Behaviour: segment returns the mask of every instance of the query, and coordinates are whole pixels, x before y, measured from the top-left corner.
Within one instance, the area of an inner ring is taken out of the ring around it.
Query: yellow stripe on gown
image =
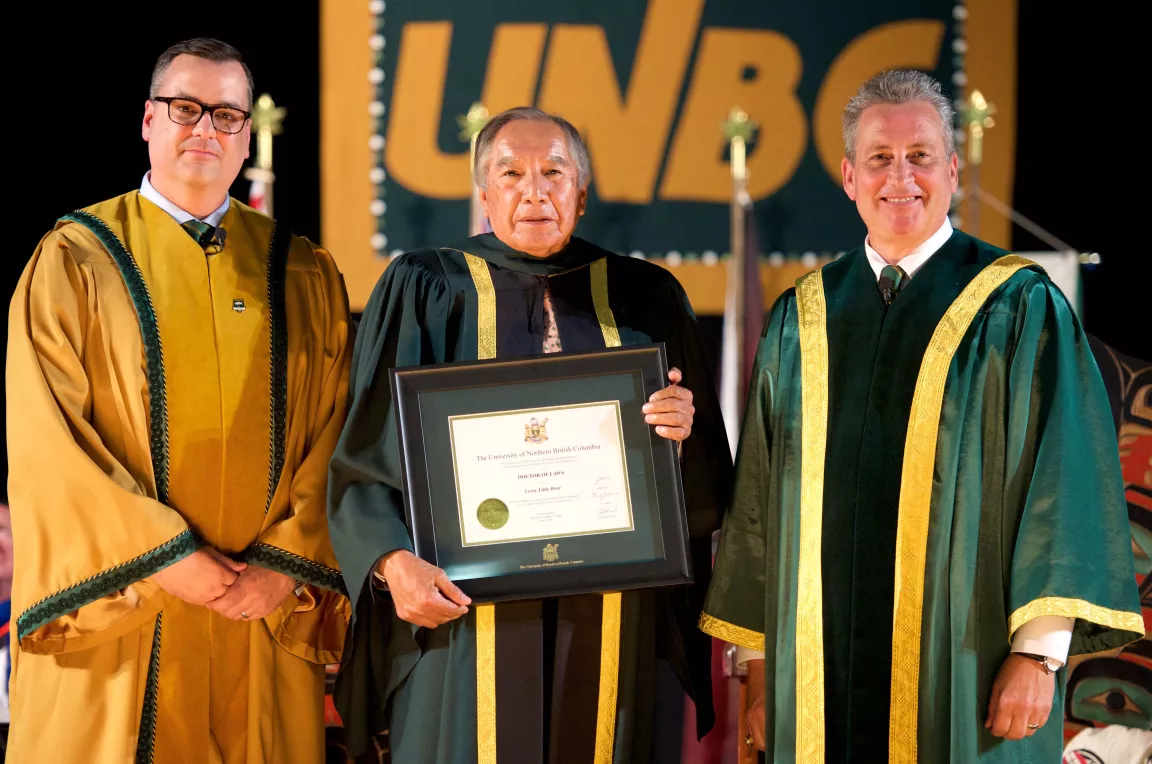
[[[267,298],[267,234],[259,241],[231,209],[222,224],[228,233],[224,250],[210,257],[158,207],[142,202],[143,221],[150,233],[148,248],[133,251],[155,305],[163,347],[168,399],[170,471],[169,499],[203,540],[226,553],[238,554],[257,539],[267,503],[270,439],[271,358]],[[269,700],[267,688],[249,682],[249,669],[272,671],[276,654],[266,628],[223,618],[208,609],[177,602],[164,610],[157,715],[170,721],[156,725],[155,760],[170,761],[183,754],[189,761],[262,762],[264,752],[236,744],[247,736],[251,708],[256,723],[261,708]],[[308,715],[309,674],[322,683],[321,668],[288,655],[275,669],[280,684],[285,672],[298,673],[300,714]],[[214,743],[203,756],[188,756],[208,739]],[[294,741],[305,749],[316,750],[316,740]],[[244,301],[244,311],[233,309],[236,298]]]
[[[343,420],[345,394],[330,392],[346,385],[347,328],[338,313],[347,303],[323,306],[341,286],[332,262],[297,239],[289,256],[287,296],[289,383],[285,468],[268,514],[272,398],[267,266],[272,221],[233,202],[222,223],[228,232],[224,251],[208,257],[168,214],[133,193],[90,208],[124,240],[139,266],[156,313],[163,350],[169,439],[169,504],[206,543],[233,555],[269,538],[290,553],[335,569],[329,542],[296,541],[287,526],[315,504],[323,519],[323,481],[316,479],[321,462],[324,470]],[[151,762],[309,764],[323,759],[323,663],[337,660],[348,613],[342,596],[309,587],[300,600],[290,596],[281,612],[259,622],[237,622],[169,597],[144,580],[119,593],[163,607]],[[13,675],[13,761],[133,762],[135,758],[156,620],[79,650],[40,648],[19,652]],[[96,430],[114,454],[138,454],[141,429],[135,420],[133,342],[112,341],[83,362],[92,394],[111,398],[100,405],[128,417],[122,422],[104,416]],[[99,319],[98,332],[116,337],[140,336],[131,304],[116,296],[120,274],[91,233],[72,225],[64,239],[84,264],[89,308]],[[150,474],[134,474],[139,485],[148,485]],[[24,691],[38,700],[21,705]]]

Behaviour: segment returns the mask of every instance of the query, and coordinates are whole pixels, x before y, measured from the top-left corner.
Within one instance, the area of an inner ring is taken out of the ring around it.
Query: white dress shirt
[[[0,723],[7,724],[10,722],[10,713],[8,691],[8,685],[0,682]],[[7,676],[8,668],[10,661],[10,653],[11,645],[0,648],[0,676]]]
[[[943,224],[932,236],[895,264],[902,268],[909,279],[927,262],[930,257],[946,243],[953,233],[953,229],[947,217],[945,217]],[[870,266],[879,280],[882,269],[890,263],[872,247],[867,237],[864,244],[865,252]]]
[[[162,209],[175,219],[177,223],[182,224],[191,220],[199,220],[214,227],[218,227],[230,205],[230,197],[226,196],[223,204],[205,218],[200,219],[175,204],[159,193],[150,182],[150,172],[144,175],[139,192],[143,197]]]
[[[1073,619],[1059,616],[1040,616],[1025,623],[1017,630],[1012,639],[1011,651],[1043,655],[1062,665],[1066,662],[1074,623]],[[941,227],[922,244],[896,263],[903,269],[909,279],[935,254],[952,235],[953,229],[946,216]],[[865,250],[868,262],[878,280],[884,266],[890,264],[870,244],[866,237]],[[749,660],[763,659],[765,653],[736,645],[736,663],[742,666]]]

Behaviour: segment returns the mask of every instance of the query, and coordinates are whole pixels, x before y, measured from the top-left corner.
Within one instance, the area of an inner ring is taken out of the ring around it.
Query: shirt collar
[[[140,189],[140,195],[152,202],[166,212],[180,224],[196,219],[196,217],[169,200],[154,188],[150,182],[150,171],[143,176]],[[230,205],[230,197],[226,196],[223,204],[201,221],[214,227],[218,227]]]
[[[910,279],[927,261],[930,257],[946,243],[953,233],[953,229],[949,220],[946,216],[942,225],[932,236],[899,261],[898,265]],[[866,236],[865,251],[869,263],[878,281],[882,270],[888,263],[870,244]]]

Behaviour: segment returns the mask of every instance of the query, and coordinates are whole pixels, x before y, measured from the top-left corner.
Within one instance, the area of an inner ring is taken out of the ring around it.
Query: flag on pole
[[[734,246],[739,247],[739,252],[733,252],[728,264],[728,268],[723,326],[720,378],[720,404],[731,451],[735,457],[743,410],[750,386],[755,358],[763,325],[763,293],[760,278],[760,262],[757,229],[751,201],[745,195],[740,199],[739,222],[743,236],[734,236]]]
[[[245,171],[244,177],[251,181],[248,198],[250,206],[270,217],[273,213],[273,186],[275,178],[272,169],[273,136],[282,133],[282,123],[287,111],[282,107],[277,107],[269,94],[264,93],[257,100],[252,112],[252,132],[257,138],[257,147],[254,165]]]
[[[248,197],[248,204],[258,211],[271,217],[273,213],[273,190],[275,175],[271,170],[258,167],[249,167],[244,172],[244,176],[250,183]]]
[[[490,233],[492,230],[490,223],[486,216],[482,205],[479,198],[479,189],[474,185],[472,189],[472,194],[470,202],[470,213],[469,236],[472,236],[484,233]]]
[[[741,414],[739,396],[740,321],[739,316],[738,292],[742,274],[737,257],[733,253],[727,264],[728,271],[726,282],[725,304],[722,327],[722,340],[719,393],[721,411],[732,455],[736,454]]]
[[[731,222],[730,236],[731,256],[728,262],[720,376],[720,404],[731,451],[735,457],[748,380],[760,331],[759,323],[762,319],[762,297],[759,278],[758,238],[755,234],[751,199],[747,190],[748,170],[746,160],[747,145],[758,127],[741,108],[734,107],[723,127],[729,146],[729,160],[733,185],[730,208]]]
[[[748,169],[746,162],[747,146],[757,127],[742,109],[734,107],[724,125],[724,134],[728,142],[732,180],[730,247],[727,272],[719,390],[722,413],[731,451],[734,456],[753,363],[762,327],[763,313],[757,235],[751,200],[747,190]],[[749,764],[755,761],[755,751],[743,743],[747,723],[742,716],[741,686],[729,678],[742,672],[735,665],[733,646],[714,638],[712,644],[713,677],[712,686],[716,723],[712,731],[699,742],[685,735],[682,764],[702,764],[714,762]],[[686,729],[695,721],[690,708],[685,721]],[[713,556],[717,537],[713,535]]]
[[[248,198],[248,204],[258,211],[267,215],[271,214],[267,204],[266,188],[263,180],[259,178],[253,178],[250,186]]]
[[[744,199],[744,214],[745,234],[744,239],[745,251],[742,260],[743,270],[741,283],[743,312],[742,318],[740,400],[742,407],[747,398],[755,370],[754,365],[764,321],[763,300],[763,292],[760,276],[760,263],[758,230],[751,200]]]

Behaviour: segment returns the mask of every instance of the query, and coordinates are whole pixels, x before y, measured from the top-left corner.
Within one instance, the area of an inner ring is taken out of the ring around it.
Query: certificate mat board
[[[667,385],[667,362],[663,343],[576,353],[561,353],[506,360],[469,361],[389,370],[396,403],[406,516],[416,555],[440,568],[476,602],[491,602],[691,583],[683,489],[676,446],[645,423],[642,408],[651,394]]]

